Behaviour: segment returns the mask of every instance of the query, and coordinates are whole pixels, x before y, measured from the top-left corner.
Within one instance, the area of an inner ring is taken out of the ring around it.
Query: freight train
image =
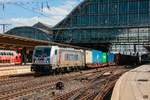
[[[60,72],[64,72],[71,71],[80,70],[88,68],[95,68],[102,67],[110,65],[114,65],[115,63],[115,55],[111,53],[108,53],[96,50],[85,50],[70,48],[64,48],[57,46],[36,46],[33,53],[33,59],[31,69],[31,71],[38,73],[43,73]]]
[[[137,56],[123,55],[119,53],[117,54],[110,53],[108,52],[104,52],[97,50],[86,50],[70,48],[65,48],[57,46],[36,46],[34,50],[32,60],[31,71],[36,72],[34,73],[39,73],[43,74],[57,72],[55,73],[62,72],[75,71],[80,70],[92,68],[96,68],[109,66],[116,65],[134,65],[139,63],[139,60]]]

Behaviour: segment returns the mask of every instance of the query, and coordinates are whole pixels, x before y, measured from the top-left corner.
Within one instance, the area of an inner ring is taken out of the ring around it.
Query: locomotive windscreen
[[[34,56],[37,57],[50,57],[50,54],[51,48],[47,47],[37,47],[35,50]]]

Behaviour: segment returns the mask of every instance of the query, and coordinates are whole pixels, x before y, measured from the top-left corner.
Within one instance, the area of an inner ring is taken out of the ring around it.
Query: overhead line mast
[[[42,12],[44,12],[45,7],[46,9],[50,10],[50,4],[49,3],[48,0],[46,0],[41,2],[38,1],[30,1],[30,2],[28,1],[28,2],[21,2],[20,0],[19,2],[8,2],[6,1],[5,3],[4,1],[0,1],[0,6],[2,6],[2,10],[5,11],[5,9],[7,4],[12,4],[13,5],[19,6],[29,10],[31,11],[32,10],[34,13],[40,13],[41,15],[45,15]],[[37,8],[32,8],[30,9],[30,8],[24,6],[28,6],[28,5],[35,5],[36,4],[36,7],[38,3],[38,7]],[[38,7],[39,7],[39,8]],[[39,11],[38,11],[39,10]]]
[[[12,24],[0,24],[1,27],[2,25],[2,33],[5,33],[7,25],[8,26]]]

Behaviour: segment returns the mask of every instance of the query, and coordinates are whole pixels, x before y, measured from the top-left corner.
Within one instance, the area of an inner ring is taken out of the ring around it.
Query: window
[[[77,61],[79,59],[77,54],[65,54],[65,60],[72,61]]]
[[[34,56],[38,57],[42,56],[47,57],[51,56],[50,55],[51,48],[43,47],[38,47],[35,49],[35,53]]]
[[[6,55],[5,51],[4,53],[3,51],[3,55]]]
[[[149,9],[149,0],[141,0],[139,4],[139,7],[140,13],[148,13]]]
[[[57,55],[57,50],[55,50],[55,55]]]
[[[146,14],[140,14],[139,16],[139,20],[140,24],[149,24],[149,14],[148,13]]]
[[[108,12],[108,4],[99,4],[98,7],[98,13],[101,14],[107,14]]]
[[[128,5],[127,2],[121,2],[119,5],[119,14],[126,14],[127,12]]]
[[[127,15],[120,15],[119,18],[119,24],[122,25],[127,25]]]
[[[129,38],[130,42],[137,42],[138,40],[138,28],[132,28],[134,29],[129,29]]]
[[[118,16],[116,15],[112,16],[111,17],[110,15],[109,20],[110,25],[117,25],[118,21]]]
[[[109,13],[112,14],[117,14],[118,12],[119,7],[118,3],[112,3],[111,5],[110,3],[109,9]]]
[[[148,33],[148,28],[140,28],[139,31],[139,38],[140,42],[148,41],[149,31]]]
[[[138,14],[130,14],[129,17],[129,23],[130,25],[134,25],[138,23],[139,22],[138,19]]]
[[[92,3],[94,4],[89,5],[89,13],[97,13],[98,11],[98,7],[96,3]]]
[[[137,13],[138,11],[138,1],[135,2],[131,1],[133,2],[129,2],[129,12],[131,13],[134,12],[132,13]]]

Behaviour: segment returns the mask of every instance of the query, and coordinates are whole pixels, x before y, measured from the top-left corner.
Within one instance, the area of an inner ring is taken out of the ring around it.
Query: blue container
[[[97,50],[92,50],[92,60],[94,64],[98,64],[102,63],[102,52]]]
[[[115,55],[111,53],[107,53],[107,58],[108,62],[114,62],[115,56]]]
[[[107,61],[110,62],[111,62],[111,58],[110,53],[107,53]]]
[[[111,54],[111,62],[115,62],[115,54]]]

